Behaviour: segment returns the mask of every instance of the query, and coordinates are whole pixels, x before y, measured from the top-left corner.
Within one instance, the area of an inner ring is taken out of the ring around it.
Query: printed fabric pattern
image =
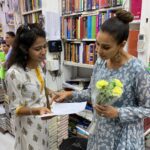
[[[119,113],[119,117],[115,119],[111,119],[99,116],[98,114],[94,113],[93,121],[96,117],[96,127],[93,133],[89,137],[88,145],[87,150],[145,150],[144,140],[143,133],[144,135],[143,119],[146,117],[150,117],[150,79],[148,73],[142,65],[139,60],[133,57],[125,64],[117,70],[112,69],[108,69],[106,65],[106,61],[104,61],[99,58],[96,62],[88,89],[81,92],[74,92],[73,95],[72,102],[83,101],[91,100],[93,104],[95,100],[94,89],[95,91],[95,83],[99,80],[110,80],[115,78],[120,80],[123,83],[124,87],[122,96],[112,105],[118,108]]]
[[[7,94],[9,95],[10,103],[10,111],[14,116],[15,114],[15,139],[16,137],[15,144],[15,150],[49,150],[50,148],[49,142],[48,121],[44,120],[42,120],[39,118],[35,116],[16,116],[15,113],[16,108],[20,106],[33,107],[45,107],[46,105],[46,100],[45,93],[44,89],[41,93],[40,88],[40,83],[36,77],[36,73],[34,69],[29,69],[28,67],[26,71],[25,71],[21,68],[19,66],[13,65],[7,72],[6,78]],[[44,78],[44,75],[41,68],[41,73]]]

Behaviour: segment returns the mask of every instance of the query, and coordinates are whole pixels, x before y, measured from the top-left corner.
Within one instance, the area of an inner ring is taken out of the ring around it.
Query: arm
[[[74,102],[78,102],[87,101],[91,100],[91,89],[90,84],[88,88],[88,89],[77,92],[76,91],[72,92],[72,99],[69,101]]]
[[[136,74],[135,79],[135,92],[137,103],[138,103],[136,107],[123,107],[118,109],[119,113],[119,116],[120,122],[130,122],[139,120],[146,117],[150,117],[150,79],[148,73],[144,70],[142,69]]]
[[[50,110],[44,107],[33,108],[21,106],[22,107],[17,107],[15,112],[17,112],[15,113],[19,116],[30,115],[42,115],[43,114],[51,112],[49,111]]]
[[[87,90],[77,91],[67,91],[59,92],[55,93],[53,99],[52,97],[52,101],[61,102],[65,101],[74,102],[79,102],[86,101],[90,99],[91,99],[91,90],[90,86],[92,81],[91,81],[89,86]]]
[[[104,61],[103,61],[99,58],[98,58],[94,66],[91,78],[90,83],[88,87],[88,89],[77,92],[76,91],[72,92],[72,100],[70,100],[75,102],[76,101],[80,102],[83,101],[87,101],[91,100],[91,91],[94,87],[95,89],[95,81],[94,83],[95,78],[95,74],[97,73],[104,63]]]

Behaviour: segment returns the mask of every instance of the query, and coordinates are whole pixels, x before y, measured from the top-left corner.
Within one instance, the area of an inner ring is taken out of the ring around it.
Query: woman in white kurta
[[[45,59],[46,51],[46,45],[45,32],[36,24],[29,24],[31,25],[21,26],[18,28],[14,46],[9,60],[8,62],[9,70],[7,71],[6,80],[7,91],[10,101],[10,111],[15,117],[15,150],[49,150],[50,148],[48,141],[48,133],[47,122],[46,120],[42,120],[35,115],[45,114],[51,111],[46,107],[46,99],[44,85],[44,78],[42,70],[40,67],[40,63]]]

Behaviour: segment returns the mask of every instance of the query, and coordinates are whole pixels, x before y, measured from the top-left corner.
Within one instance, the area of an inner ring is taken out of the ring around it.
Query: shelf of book
[[[82,111],[84,112],[77,113],[77,115],[82,117],[90,121],[92,121],[93,114],[91,113],[93,112],[87,113],[86,111]]]
[[[93,67],[94,65],[87,64],[77,63],[69,61],[64,61],[64,65],[72,66],[76,67],[80,67],[85,68],[93,69]]]
[[[28,15],[34,13],[41,12],[42,11],[41,7],[40,9],[32,10],[33,11],[23,12],[22,15],[25,16],[23,15]]]
[[[81,40],[84,41],[88,41],[95,42],[97,40],[95,39],[89,39],[85,38]]]
[[[97,40],[95,39],[91,39],[85,38],[83,39],[79,40],[81,39],[64,39],[65,42],[72,42],[77,43],[81,43],[85,41],[86,43],[86,41],[89,42],[87,41],[91,42],[89,41],[94,42]]]
[[[21,0],[21,6],[22,22],[25,23],[38,23],[41,17],[42,13],[42,0],[35,0],[29,1],[25,0]]]

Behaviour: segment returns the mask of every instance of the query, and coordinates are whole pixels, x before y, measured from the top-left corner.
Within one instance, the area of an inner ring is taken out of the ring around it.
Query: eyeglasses
[[[37,51],[41,51],[43,49],[47,49],[48,45],[46,42],[45,44],[40,46],[34,47],[31,48],[35,50]]]

